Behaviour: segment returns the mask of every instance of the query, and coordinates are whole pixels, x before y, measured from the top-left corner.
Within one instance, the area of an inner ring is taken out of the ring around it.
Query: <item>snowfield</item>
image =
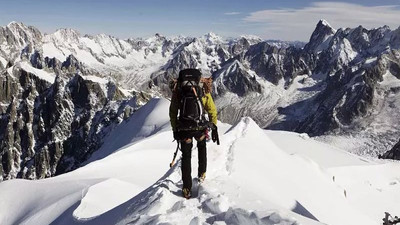
[[[172,168],[168,167],[177,143],[172,142],[172,133],[169,123],[168,113],[169,101],[162,99],[153,99],[141,108],[127,121],[123,122],[106,138],[104,146],[89,160],[85,166],[72,172],[48,179],[32,181],[26,180],[11,180],[0,183],[0,225],[15,224],[160,224],[325,224],[340,225],[369,224],[373,225],[380,224],[385,212],[400,216],[400,166],[399,162],[381,161],[372,161],[311,139],[307,135],[288,132],[262,130],[251,118],[245,117],[236,125],[219,124],[221,146],[208,142],[208,168],[206,181],[199,187],[195,186],[193,190],[194,198],[187,200],[181,197],[180,190],[182,186],[179,160]],[[192,159],[193,177],[197,169],[197,152],[194,148]]]

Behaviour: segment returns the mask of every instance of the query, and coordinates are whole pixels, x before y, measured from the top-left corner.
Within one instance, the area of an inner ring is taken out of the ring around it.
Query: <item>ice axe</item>
[[[172,163],[171,161],[170,166],[171,167],[174,165],[175,161],[179,148],[179,141],[177,141],[177,147],[173,157]]]
[[[217,142],[217,145],[220,145],[219,137],[218,132],[217,126],[214,124],[212,124],[211,127],[211,132],[212,140],[214,143]]]

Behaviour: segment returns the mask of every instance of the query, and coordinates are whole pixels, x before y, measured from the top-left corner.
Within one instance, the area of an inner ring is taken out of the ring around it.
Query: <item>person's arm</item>
[[[206,101],[205,108],[207,111],[209,115],[209,118],[212,123],[211,130],[212,130],[211,134],[212,138],[212,141],[217,143],[218,146],[220,144],[219,137],[217,129],[217,111],[214,102],[210,93],[209,93],[207,94],[206,95]]]
[[[215,125],[217,125],[217,110],[214,102],[210,93],[206,93],[205,95],[206,99],[205,106],[204,104],[205,109],[208,113],[210,121]]]
[[[176,92],[173,92],[171,100],[171,102],[169,110],[169,114],[171,126],[174,132],[177,131],[177,119],[179,107],[179,102],[178,97]]]

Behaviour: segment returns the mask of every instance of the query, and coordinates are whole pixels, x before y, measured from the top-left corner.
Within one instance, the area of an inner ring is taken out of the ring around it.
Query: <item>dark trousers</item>
[[[182,156],[182,160],[181,167],[183,184],[183,188],[187,188],[190,190],[192,186],[191,167],[191,159],[193,143],[193,139],[191,136],[190,138],[186,138],[180,141],[181,145]],[[198,176],[202,175],[201,174],[206,172],[207,163],[206,140],[205,135],[204,137],[202,132],[200,135],[196,135],[194,136],[197,142],[198,154]]]

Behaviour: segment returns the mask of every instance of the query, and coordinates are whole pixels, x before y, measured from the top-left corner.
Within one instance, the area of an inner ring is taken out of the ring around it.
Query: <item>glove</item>
[[[175,140],[180,140],[180,133],[178,131],[174,131],[173,134],[174,141]]]
[[[204,133],[206,141],[208,142],[210,139],[209,129],[205,129]]]
[[[216,141],[218,146],[220,144],[219,139],[218,130],[217,132],[217,127],[214,123],[211,127],[211,132],[212,130],[211,136],[212,140],[215,144]]]

